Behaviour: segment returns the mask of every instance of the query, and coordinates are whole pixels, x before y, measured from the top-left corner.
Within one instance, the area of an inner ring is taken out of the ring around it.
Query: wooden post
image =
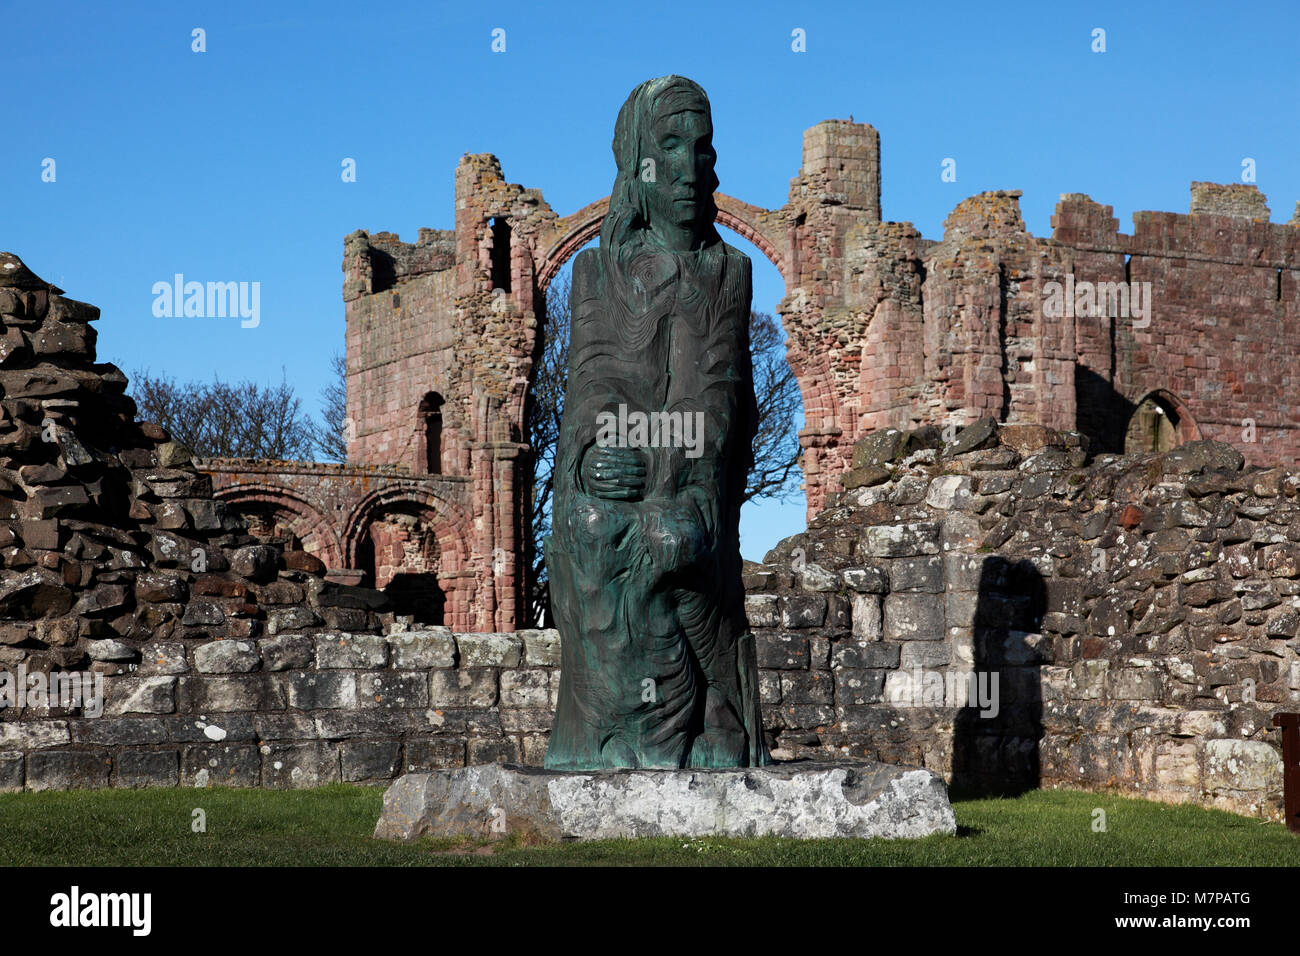
[[[1300,833],[1300,713],[1276,713],[1273,719],[1273,725],[1283,728],[1284,798],[1284,811],[1287,828],[1294,833]]]

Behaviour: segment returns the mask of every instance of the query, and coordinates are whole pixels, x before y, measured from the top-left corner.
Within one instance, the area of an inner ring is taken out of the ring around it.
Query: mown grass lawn
[[[25,793],[0,795],[0,865],[184,866],[260,865],[267,866],[681,865],[806,866],[1224,866],[1300,866],[1300,838],[1279,825],[1211,810],[1071,791],[1035,791],[1013,799],[956,800],[959,834],[908,841],[740,839],[650,839],[526,845],[510,839],[495,844],[429,839],[406,846],[371,839],[381,806],[383,788],[338,785],[307,791],[210,789]],[[192,832],[195,808],[205,811],[207,832]],[[1095,808],[1104,809],[1106,832],[1093,831]]]

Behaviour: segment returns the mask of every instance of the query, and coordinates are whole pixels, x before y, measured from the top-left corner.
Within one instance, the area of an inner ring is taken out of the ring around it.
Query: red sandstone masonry
[[[802,166],[783,208],[767,211],[719,193],[719,221],[755,242],[781,270],[789,292],[780,307],[804,404],[803,458],[809,517],[821,510],[857,439],[877,427],[928,422],[962,424],[989,413],[1003,421],[1083,428],[1099,446],[1122,448],[1131,410],[1156,391],[1187,412],[1184,434],[1222,437],[1262,463],[1295,460],[1300,422],[1292,405],[1277,399],[1293,382],[1288,360],[1297,352],[1296,227],[1269,224],[1263,198],[1254,187],[1194,184],[1193,216],[1140,213],[1134,236],[1121,235],[1110,210],[1077,193],[1061,197],[1050,240],[1026,232],[1014,190],[971,197],[953,210],[940,243],[923,240],[909,224],[881,223],[879,134],[869,126],[828,120],[805,132]],[[376,409],[356,450],[360,460],[398,462],[410,458],[413,408],[422,389],[457,380],[469,434],[521,435],[524,397],[536,341],[539,297],[561,264],[596,234],[608,203],[603,199],[560,219],[537,191],[506,183],[494,156],[466,156],[457,173],[457,219],[453,257],[436,265],[455,272],[454,292],[410,290],[438,327],[453,330],[456,345],[435,354],[405,347],[397,331],[406,319],[380,292],[365,307],[348,300],[366,334],[350,336],[358,409]],[[1072,272],[1079,281],[1151,281],[1156,293],[1154,325],[1143,331],[1124,321],[1043,317],[1041,285]],[[483,554],[522,538],[522,513],[513,491],[518,467],[499,480],[466,464],[465,473],[476,474],[476,518],[491,536],[474,547]],[[510,291],[492,308],[493,219],[510,226]],[[418,246],[403,246],[382,233],[385,252],[404,264],[419,259]],[[1240,435],[1246,418],[1257,423],[1253,448]],[[525,461],[517,449],[495,446],[512,463]],[[382,359],[367,348],[386,339]],[[398,279],[419,269],[399,264]]]
[[[788,337],[787,354],[804,399],[803,466],[809,518],[819,513],[849,467],[853,442],[876,429],[929,423],[961,425],[987,415],[1002,421],[1081,429],[1099,450],[1123,451],[1126,439],[1153,440],[1134,411],[1149,397],[1179,416],[1175,439],[1214,438],[1235,445],[1257,464],[1291,463],[1300,458],[1300,408],[1295,401],[1300,328],[1300,213],[1287,225],[1271,224],[1265,199],[1254,186],[1193,183],[1191,214],[1138,212],[1132,236],[1121,233],[1110,208],[1077,193],[1060,197],[1050,239],[1029,235],[1019,212],[1019,191],[997,191],[966,198],[949,215],[941,241],[926,240],[908,223],[880,222],[880,134],[865,124],[828,120],[804,132],[802,162],[784,207],[769,211],[718,193],[719,221],[754,242],[780,270],[788,291],[779,308]],[[464,614],[455,626],[485,630],[514,628],[523,594],[524,499],[530,471],[521,435],[545,288],[564,262],[599,232],[607,198],[560,218],[537,191],[508,183],[495,156],[465,155],[457,169],[454,230],[422,229],[415,243],[363,230],[346,237],[344,258],[349,412],[356,431],[349,453],[353,461],[406,467],[417,480],[427,458],[418,408],[430,391],[443,397],[442,472],[466,480],[465,499],[429,484],[433,510],[460,508]],[[1047,318],[1042,307],[1045,282],[1150,282],[1155,314],[1145,328],[1122,316]],[[286,472],[284,504],[306,499],[299,522],[326,552],[348,533],[329,509],[295,491],[296,479]]]

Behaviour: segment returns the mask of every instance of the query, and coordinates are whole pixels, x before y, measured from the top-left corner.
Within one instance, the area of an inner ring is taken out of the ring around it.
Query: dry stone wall
[[[802,533],[785,541],[747,576],[749,617],[757,629],[764,702],[778,755],[870,757],[927,766],[945,774],[959,791],[1002,792],[1056,785],[1123,792],[1280,818],[1282,791],[1280,735],[1271,718],[1300,704],[1300,474],[1244,466],[1240,452],[1217,442],[1191,442],[1163,455],[1099,456],[1087,464],[1086,438],[1037,426],[1001,426],[983,419],[943,446],[935,430],[881,431],[858,444],[847,490]]]
[[[557,677],[558,641],[553,632],[454,634],[450,628],[417,629],[379,591],[326,581],[321,560],[295,547],[298,536],[255,538],[225,500],[214,498],[211,476],[195,469],[186,450],[155,425],[137,422],[123,373],[94,359],[96,308],[64,297],[8,253],[0,258],[0,676],[0,790],[193,785],[297,787],[337,781],[380,781],[407,770],[496,761],[541,761]]]

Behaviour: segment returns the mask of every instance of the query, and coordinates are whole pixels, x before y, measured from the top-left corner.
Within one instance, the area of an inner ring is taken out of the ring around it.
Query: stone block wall
[[[0,790],[162,786],[311,787],[334,782],[386,782],[402,773],[491,762],[542,763],[558,685],[559,643],[555,631],[525,631],[514,634],[454,633],[448,628],[399,631],[385,635],[320,629],[298,630],[288,621],[258,640],[151,641],[127,653],[103,679],[103,712],[92,717],[83,706],[0,710]]]
[[[1244,466],[1239,452],[1216,442],[1191,442],[1163,455],[1101,456],[1085,466],[1084,438],[1035,426],[997,426],[986,419],[963,432],[942,453],[933,434],[883,431],[860,443],[848,489],[801,534],[786,540],[747,576],[747,607],[758,638],[764,706],[778,756],[864,756],[931,767],[964,791],[1001,792],[1055,785],[1119,792],[1281,818],[1281,741],[1272,714],[1300,709],[1300,473]],[[996,707],[985,703],[996,685]]]
[[[1193,442],[1161,455],[1087,457],[1085,438],[1036,426],[1002,426],[984,419],[944,446],[934,430],[880,432],[859,443],[848,486],[809,527],[745,570],[746,608],[756,638],[765,733],[777,759],[867,757],[934,768],[959,792],[1009,793],[1040,786],[1064,786],[1206,805],[1273,819],[1281,816],[1281,753],[1272,714],[1300,709],[1300,474],[1245,466],[1239,453],[1217,442]],[[553,631],[477,634],[423,627],[380,613],[370,634],[327,624],[328,605],[311,610],[291,605],[272,612],[254,637],[213,640],[196,629],[110,646],[95,666],[104,676],[105,708],[99,717],[75,708],[0,712],[0,787],[169,785],[310,786],[335,780],[381,782],[406,771],[493,761],[538,764],[543,760],[558,686],[559,636]],[[339,589],[333,606],[364,603],[365,589]]]

